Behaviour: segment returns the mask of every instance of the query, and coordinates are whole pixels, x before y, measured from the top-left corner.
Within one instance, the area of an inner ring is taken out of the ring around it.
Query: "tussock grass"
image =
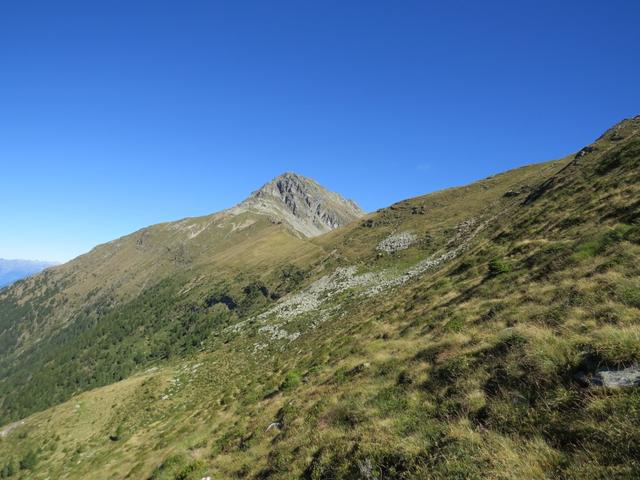
[[[0,468],[9,463],[17,466],[33,450],[39,461],[16,478],[568,479],[638,478],[640,476],[640,393],[636,389],[601,389],[585,384],[580,374],[593,374],[599,368],[630,367],[640,361],[637,278],[640,266],[640,242],[636,199],[640,195],[632,132],[624,127],[625,142],[612,142],[606,136],[576,165],[570,159],[516,170],[460,188],[402,202],[306,244],[283,237],[281,231],[268,225],[248,260],[252,267],[265,268],[262,276],[242,272],[243,243],[225,254],[225,282],[199,281],[214,288],[198,288],[198,282],[171,286],[197,302],[184,304],[177,318],[183,327],[194,324],[195,317],[181,317],[207,299],[232,300],[233,310],[216,302],[225,319],[209,324],[212,335],[185,356],[164,359],[158,370],[77,395],[71,401],[32,416],[0,441]],[[360,273],[409,268],[433,253],[452,248],[462,224],[479,218],[493,219],[455,259],[410,281],[371,297],[359,297],[353,288],[333,298],[341,306],[318,322],[316,311],[281,324],[302,333],[295,341],[276,340],[257,350],[262,341],[256,319],[237,335],[225,328],[260,312],[273,301],[261,292],[296,292],[340,266],[356,265]],[[375,247],[392,233],[412,232],[421,242],[387,256]],[[271,264],[269,254],[275,240],[285,242],[285,253]],[[108,438],[122,426],[116,442]]]

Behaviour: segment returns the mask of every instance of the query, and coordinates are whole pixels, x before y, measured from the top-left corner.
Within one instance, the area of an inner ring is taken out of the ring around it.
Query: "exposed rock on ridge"
[[[293,173],[285,173],[266,184],[237,206],[231,209],[231,213],[240,213],[248,211],[269,215],[274,221],[282,221],[298,232],[307,237],[311,237],[319,235],[346,224],[364,215],[364,213],[357,204],[325,189],[312,179]]]

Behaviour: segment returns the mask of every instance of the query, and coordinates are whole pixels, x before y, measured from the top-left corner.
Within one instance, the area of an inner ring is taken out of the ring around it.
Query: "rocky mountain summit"
[[[346,224],[364,215],[364,211],[354,202],[344,198],[338,194],[327,190],[312,179],[293,173],[287,172],[277,177],[252,193],[247,199],[232,209],[232,213],[241,213],[247,211],[268,215],[275,221],[282,221],[306,237],[314,237]]]

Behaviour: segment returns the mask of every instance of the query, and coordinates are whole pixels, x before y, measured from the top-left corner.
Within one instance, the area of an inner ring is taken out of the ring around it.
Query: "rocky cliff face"
[[[250,211],[268,215],[275,221],[282,221],[306,237],[311,237],[319,235],[346,224],[364,215],[359,206],[352,201],[345,199],[338,194],[327,190],[311,179],[294,173],[285,173],[266,184],[258,190],[252,193],[250,197],[231,210],[235,213]]]

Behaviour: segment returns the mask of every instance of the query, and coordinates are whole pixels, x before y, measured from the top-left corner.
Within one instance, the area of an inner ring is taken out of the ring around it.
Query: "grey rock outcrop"
[[[640,386],[640,366],[632,366],[624,369],[617,369],[603,368],[599,369],[591,375],[581,372],[576,375],[576,379],[586,385],[595,387],[622,388],[636,387]]]
[[[362,217],[364,213],[357,204],[344,198],[338,194],[327,190],[311,179],[294,173],[285,173],[263,186],[249,197],[231,210],[232,214],[248,211],[269,215],[274,221],[284,222],[301,234],[307,237],[313,237],[327,232]]]
[[[604,369],[597,371],[592,380],[596,385],[600,385],[611,388],[630,387],[640,386],[640,369],[638,366],[634,366],[619,370],[608,369]]]

